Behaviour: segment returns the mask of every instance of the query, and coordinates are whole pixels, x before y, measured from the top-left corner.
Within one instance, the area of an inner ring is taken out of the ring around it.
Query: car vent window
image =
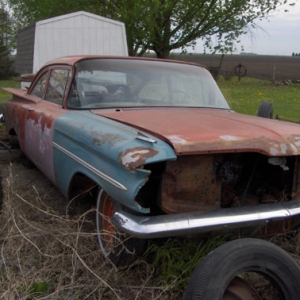
[[[46,83],[47,76],[47,72],[43,73],[36,83],[31,93],[30,94],[40,98],[42,98],[44,94]]]
[[[67,85],[70,71],[65,69],[61,70],[62,69],[58,70],[52,70],[51,73],[48,84],[46,92],[45,99],[46,100],[50,102],[58,104],[62,104],[66,90]]]

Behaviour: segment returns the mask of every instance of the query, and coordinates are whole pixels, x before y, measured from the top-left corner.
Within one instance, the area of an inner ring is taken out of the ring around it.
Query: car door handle
[[[32,108],[28,108],[28,111],[34,111],[34,109]]]

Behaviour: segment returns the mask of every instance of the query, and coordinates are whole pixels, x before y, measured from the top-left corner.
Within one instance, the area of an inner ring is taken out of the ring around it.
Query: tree
[[[234,50],[234,42],[238,40],[239,36],[256,27],[254,20],[265,17],[279,5],[285,3],[285,0],[208,0],[151,0],[135,1],[129,0],[135,9],[128,10],[128,1],[117,1],[109,1],[115,8],[110,10],[115,12],[112,17],[117,18],[126,24],[127,33],[133,41],[135,48],[131,47],[131,54],[140,53],[137,51],[153,50],[159,58],[165,58],[169,56],[170,51],[177,49],[184,49],[188,46],[193,46],[196,40],[201,38],[205,40],[205,46],[209,49],[223,53]],[[218,46],[212,47],[212,36],[216,37]]]
[[[0,79],[4,79],[10,76],[11,72],[10,68],[12,64],[12,62],[9,55],[11,50],[10,46],[11,38],[11,34],[10,17],[8,13],[4,8],[2,4],[2,2],[0,2]]]
[[[175,49],[184,49],[195,44],[197,39],[204,39],[206,48],[223,53],[234,50],[234,42],[238,40],[239,36],[256,27],[254,20],[266,17],[269,13],[288,0],[76,0],[62,0],[58,2],[54,0],[7,0],[18,19],[28,23],[70,12],[84,10],[124,22],[126,26],[128,45],[130,55],[142,55],[148,50],[153,50],[159,58],[165,58],[169,56],[170,52]],[[212,47],[212,36],[216,37],[218,46]]]

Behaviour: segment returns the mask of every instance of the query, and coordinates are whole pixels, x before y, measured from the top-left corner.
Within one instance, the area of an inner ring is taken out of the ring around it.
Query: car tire
[[[273,289],[275,287],[278,294],[278,299],[291,300],[299,299],[300,291],[300,269],[298,265],[287,252],[269,242],[257,239],[248,238],[229,242],[217,248],[204,258],[195,270],[188,284],[184,299],[188,300],[247,299],[243,297],[244,293],[240,290],[235,292],[241,293],[239,297],[228,298],[225,296],[228,288],[233,280],[240,277],[247,278],[247,274],[254,274],[268,280]],[[263,299],[265,298],[254,297],[249,299]]]
[[[135,259],[143,254],[145,249],[147,240],[144,240],[131,237],[124,233],[119,232],[117,228],[111,223],[110,219],[114,213],[116,207],[120,204],[115,201],[104,191],[100,189],[97,196],[96,226],[97,232],[97,237],[100,248],[104,256],[110,260],[114,265],[119,266],[119,265],[132,262]]]
[[[257,114],[257,116],[265,118],[269,118],[272,119],[273,117],[273,107],[272,103],[268,102],[262,102],[259,107]]]

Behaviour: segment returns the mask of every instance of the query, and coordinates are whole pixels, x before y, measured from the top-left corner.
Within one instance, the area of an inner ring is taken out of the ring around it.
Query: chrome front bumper
[[[114,225],[120,230],[134,237],[141,238],[156,238],[176,236],[202,233],[212,231],[216,231],[249,227],[256,226],[262,227],[268,223],[300,215],[300,199],[294,201],[271,204],[228,208],[206,211],[201,211],[185,213],[154,216],[136,216],[122,210],[117,210],[111,219]]]

